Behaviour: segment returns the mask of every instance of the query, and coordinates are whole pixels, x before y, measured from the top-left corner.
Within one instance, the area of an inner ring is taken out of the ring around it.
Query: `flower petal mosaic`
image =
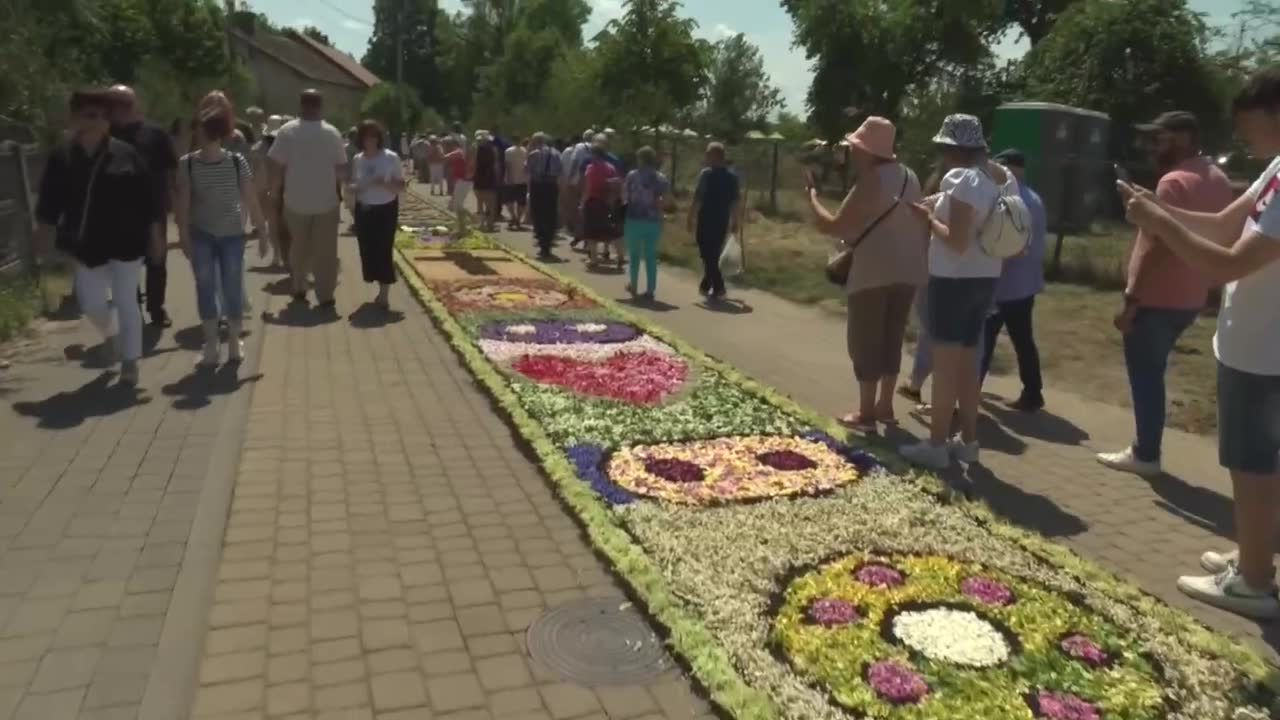
[[[610,561],[720,708],[739,720],[1234,720],[1268,716],[1268,666],[1256,655],[1040,538],[1008,525],[980,507],[940,495],[928,477],[892,474],[871,451],[848,443],[842,430],[653,326],[643,323],[579,284],[526,262],[523,275],[409,281],[463,360],[536,453],[549,477],[597,547]]]

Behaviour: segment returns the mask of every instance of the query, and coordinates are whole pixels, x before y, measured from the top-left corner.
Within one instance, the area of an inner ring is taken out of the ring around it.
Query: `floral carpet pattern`
[[[1269,716],[1275,676],[1258,656],[1059,547],[1005,523],[977,505],[949,498],[931,477],[895,471],[899,463],[848,443],[839,428],[654,327],[648,326],[573,281],[546,273],[543,279],[480,278],[463,281],[423,281],[401,257],[410,284],[466,364],[535,452],[557,490],[639,601],[667,632],[669,643],[718,705],[734,718],[813,720],[978,720],[1260,720]]]

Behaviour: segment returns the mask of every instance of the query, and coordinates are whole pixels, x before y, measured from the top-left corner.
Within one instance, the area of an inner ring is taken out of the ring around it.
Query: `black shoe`
[[[306,293],[292,293],[292,302],[299,304],[307,304],[307,297]]]
[[[317,306],[318,309],[327,311],[336,309],[336,300],[330,299],[332,300],[321,301]]]
[[[151,314],[150,326],[154,328],[161,329],[172,327],[172,321],[165,311],[162,310]]]
[[[1034,413],[1040,411],[1045,407],[1045,403],[1042,397],[1033,397],[1024,395],[1020,397],[1015,401],[1009,404],[1010,408],[1027,413]]]

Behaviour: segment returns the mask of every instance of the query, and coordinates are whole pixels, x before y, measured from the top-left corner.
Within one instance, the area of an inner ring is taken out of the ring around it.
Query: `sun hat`
[[[981,122],[977,117],[966,114],[953,114],[946,117],[940,130],[931,142],[935,144],[968,149],[987,149],[987,145]]]
[[[890,120],[882,117],[873,116],[866,119],[857,130],[845,136],[845,140],[848,144],[876,157],[887,160],[896,160],[894,149],[896,134],[896,128]]]

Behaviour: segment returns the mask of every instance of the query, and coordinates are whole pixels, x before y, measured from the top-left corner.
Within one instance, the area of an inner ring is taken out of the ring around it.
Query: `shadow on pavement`
[[[640,309],[656,312],[671,312],[679,309],[679,306],[669,304],[660,300],[656,299],[651,300],[643,297],[632,297],[618,298],[616,301],[620,304]]]
[[[260,265],[251,267],[246,270],[248,273],[272,275],[288,275],[288,270],[283,266]]]
[[[725,298],[727,299],[708,299],[696,304],[696,306],[711,312],[722,314],[737,315],[744,315],[754,313],[754,308],[743,301]]]
[[[194,410],[208,406],[214,396],[229,395],[248,383],[255,382],[263,377],[261,373],[243,378],[238,377],[240,363],[227,363],[216,368],[197,367],[192,373],[169,385],[162,387],[161,391],[165,396],[174,397],[173,408],[184,410]]]
[[[1155,504],[1172,515],[1226,539],[1234,539],[1234,513],[1233,500],[1213,490],[1191,484],[1178,477],[1166,473],[1147,481],[1151,488],[1159,497]],[[1138,481],[1137,476],[1120,476],[1132,481]]]
[[[971,499],[981,499],[998,515],[1019,526],[1034,529],[1048,538],[1069,537],[1085,532],[1089,527],[1080,517],[1064,510],[1047,497],[1025,491],[999,478],[986,466],[972,463],[961,472],[954,467],[942,476],[952,483],[954,475],[962,478],[960,486],[953,485]]]
[[[104,373],[77,389],[52,395],[43,400],[14,403],[13,408],[20,416],[38,418],[38,426],[45,429],[61,430],[79,426],[89,417],[105,417],[150,402],[150,398],[140,393],[138,388],[116,383],[112,385],[113,375]]]
[[[622,276],[625,272],[625,268],[617,266],[613,264],[606,265],[594,264],[587,264],[585,268],[587,273],[596,275],[615,276]]]
[[[372,302],[366,302],[348,316],[348,320],[352,327],[360,329],[373,329],[385,327],[400,322],[405,318],[404,313],[396,310],[386,310]]]
[[[91,347],[86,347],[82,342],[66,346],[63,353],[67,361],[79,363],[82,368],[90,370],[109,370],[116,364],[108,361],[107,355],[110,351],[108,347],[108,341],[103,341]]]
[[[293,285],[291,277],[285,276],[266,284],[263,288],[266,293],[276,296],[290,296],[293,292]]]
[[[982,402],[983,409],[1000,422],[1000,424],[1019,435],[1057,444],[1068,445],[1080,445],[1089,439],[1089,434],[1068,420],[1043,409],[1035,413],[1026,413],[984,398]]]
[[[308,328],[330,324],[342,319],[336,310],[331,308],[327,309],[313,308],[303,303],[291,303],[283,309],[273,314],[264,312],[262,316],[265,324],[291,327]]]

